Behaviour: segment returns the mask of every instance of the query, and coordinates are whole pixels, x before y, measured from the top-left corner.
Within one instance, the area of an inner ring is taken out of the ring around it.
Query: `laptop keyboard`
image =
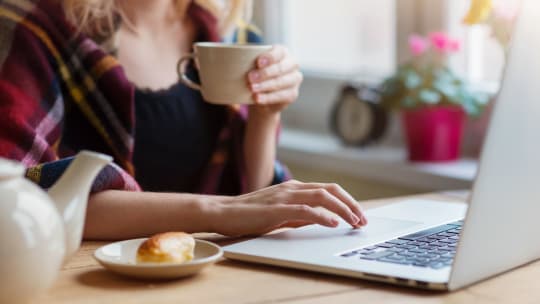
[[[438,269],[451,266],[456,250],[463,221],[457,221],[452,223],[447,224],[424,230],[371,246],[341,254],[342,257],[351,258],[358,258],[362,259],[404,265],[408,265]]]

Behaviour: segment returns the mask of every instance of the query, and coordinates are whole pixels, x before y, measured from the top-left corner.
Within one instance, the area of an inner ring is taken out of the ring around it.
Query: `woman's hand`
[[[274,46],[270,51],[259,56],[256,61],[256,68],[248,73],[248,83],[253,95],[255,103],[251,108],[256,111],[262,111],[272,113],[279,113],[298,98],[299,90],[303,77],[296,62],[288,52],[286,48],[282,46]]]
[[[337,214],[354,228],[360,227],[368,223],[358,204],[344,189],[335,184],[303,183],[296,181],[290,181],[281,184],[243,195],[226,199],[218,204],[215,210],[212,231],[225,235],[232,236],[257,235],[263,234],[279,228],[288,227],[298,227],[313,224],[318,224],[329,227],[335,227],[339,224],[338,220],[332,213]],[[323,207],[325,211],[316,207]]]

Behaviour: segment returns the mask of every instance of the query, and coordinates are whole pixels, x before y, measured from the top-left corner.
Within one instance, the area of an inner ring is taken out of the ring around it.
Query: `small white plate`
[[[204,268],[213,264],[223,255],[222,249],[218,246],[212,243],[201,240],[195,240],[194,259],[189,262],[180,264],[174,263],[136,263],[136,253],[139,245],[147,239],[145,238],[117,242],[98,248],[94,253],[95,259],[104,267],[116,273],[133,277],[147,279],[170,279],[179,278],[196,274]]]

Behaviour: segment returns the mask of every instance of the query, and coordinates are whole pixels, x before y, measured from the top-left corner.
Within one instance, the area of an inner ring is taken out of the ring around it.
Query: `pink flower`
[[[432,44],[436,50],[442,53],[446,51],[449,38],[445,33],[441,32],[433,32],[429,34],[429,38]]]
[[[449,37],[446,33],[442,32],[433,32],[429,34],[429,39],[435,50],[440,53],[444,54],[449,53],[456,52],[460,50],[461,44],[459,40]]]
[[[415,34],[414,34],[409,37],[409,47],[410,51],[414,56],[418,56],[424,53],[428,48],[429,47],[428,42],[425,38],[419,35]]]

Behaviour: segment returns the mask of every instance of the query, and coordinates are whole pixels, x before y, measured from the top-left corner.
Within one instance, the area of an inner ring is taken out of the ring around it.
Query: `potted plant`
[[[412,161],[450,161],[459,158],[465,115],[478,115],[488,100],[487,96],[471,91],[465,82],[458,77],[448,66],[447,60],[450,55],[459,51],[461,43],[442,32],[434,32],[425,37],[413,34],[409,39],[409,47],[412,55],[412,59],[399,67],[396,73],[384,81],[381,88],[381,104],[388,108],[401,110],[402,122],[408,149],[408,158]]]

